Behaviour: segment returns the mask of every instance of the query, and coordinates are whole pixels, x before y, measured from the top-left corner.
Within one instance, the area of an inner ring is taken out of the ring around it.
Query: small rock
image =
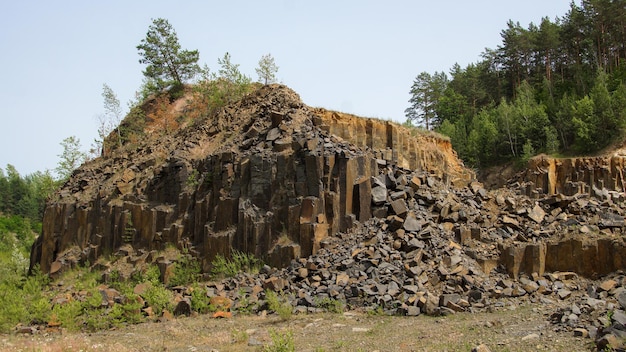
[[[618,283],[614,280],[610,279],[601,283],[599,287],[598,288],[603,291],[609,291],[614,288],[617,284]]]
[[[481,344],[477,346],[471,349],[473,350],[470,351],[475,352],[491,352],[491,351],[488,346],[485,345],[485,344]]]
[[[573,330],[574,334],[575,337],[579,337],[586,338],[589,336],[589,333],[587,329],[583,328],[577,328]]]
[[[531,334],[525,336],[520,340],[525,341],[533,339],[538,339],[540,337],[539,335],[535,333],[531,333]]]
[[[563,300],[568,298],[571,296],[572,292],[566,289],[562,289],[558,290],[557,294],[559,297],[559,298]]]

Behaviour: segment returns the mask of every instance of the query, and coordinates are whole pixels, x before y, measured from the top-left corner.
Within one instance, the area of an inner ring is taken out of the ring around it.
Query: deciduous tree
[[[122,111],[120,103],[114,91],[105,83],[102,92],[104,112],[105,113],[97,115],[98,125],[98,138],[93,142],[95,143],[92,154],[97,156],[106,154],[110,146],[107,143],[107,138],[111,132],[115,130],[121,122],[122,116]],[[119,128],[117,128],[116,145],[121,146],[121,136]]]
[[[63,181],[67,180],[75,169],[79,167],[87,158],[85,153],[81,149],[80,139],[75,136],[71,136],[66,138],[60,143],[63,149],[62,153],[58,155],[60,159],[55,170],[59,179]]]

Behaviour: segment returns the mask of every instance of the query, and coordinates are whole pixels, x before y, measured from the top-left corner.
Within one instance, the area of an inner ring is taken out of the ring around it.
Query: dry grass
[[[292,332],[297,351],[468,351],[473,347],[484,342],[493,351],[590,351],[592,346],[591,340],[576,338],[570,333],[555,332],[542,313],[530,307],[523,307],[513,310],[509,309],[493,313],[461,314],[445,317],[396,317],[373,315],[362,313],[294,315],[291,319],[284,321],[275,316],[250,316],[240,315],[230,319],[213,319],[208,316],[184,318],[162,323],[148,323],[126,327],[121,329],[88,334],[52,334],[48,336],[0,336],[5,351],[208,351],[212,349],[220,351],[258,351],[272,342],[270,331],[282,333]]]

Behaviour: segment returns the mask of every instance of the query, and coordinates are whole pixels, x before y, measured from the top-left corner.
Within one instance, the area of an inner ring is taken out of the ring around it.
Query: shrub
[[[339,313],[343,312],[344,308],[344,304],[341,301],[327,297],[323,297],[325,298],[316,298],[315,301],[315,305],[319,308],[325,309],[329,312],[334,313]]]
[[[80,330],[82,324],[79,319],[83,309],[81,302],[74,300],[62,304],[58,304],[53,307],[52,311],[51,320],[58,321],[62,327],[70,331],[76,331]]]
[[[168,285],[172,287],[182,285],[186,285],[198,281],[201,275],[201,268],[200,263],[197,258],[187,255],[183,255],[175,264],[173,274],[169,281]]]
[[[143,296],[148,306],[152,307],[154,313],[158,316],[162,314],[164,310],[172,310],[173,293],[161,285],[154,285],[148,289]]]
[[[208,297],[206,289],[202,286],[196,283],[191,288],[191,309],[199,313],[204,314],[215,310],[210,304],[210,297]]]
[[[110,321],[113,326],[118,326],[124,323],[132,324],[136,324],[142,322],[144,318],[141,310],[143,306],[143,302],[139,298],[139,296],[131,293],[126,296],[126,301],[122,304],[118,304],[114,305],[109,314]]]
[[[218,254],[212,262],[211,276],[215,278],[233,277],[242,272],[247,272],[253,274],[258,273],[263,264],[261,261],[252,254],[250,254],[234,250],[231,255],[231,259],[227,259],[223,256]]]
[[[291,305],[281,293],[281,297],[275,292],[270,290],[266,290],[265,295],[266,300],[268,304],[269,309],[275,312],[282,320],[286,320],[290,318],[292,314],[293,310]]]
[[[272,329],[269,331],[272,342],[271,345],[264,346],[263,352],[290,352],[295,351],[295,346],[294,339],[292,331],[288,331],[284,333],[281,333]]]

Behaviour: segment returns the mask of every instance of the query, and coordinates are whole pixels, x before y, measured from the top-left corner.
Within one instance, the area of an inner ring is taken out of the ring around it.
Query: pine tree
[[[255,69],[259,77],[259,82],[260,82],[266,85],[272,83],[276,82],[276,77],[275,75],[278,70],[278,66],[275,64],[275,60],[271,54],[266,54],[268,55],[263,55],[259,61],[259,67]]]
[[[142,64],[147,64],[144,74],[148,79],[154,81],[159,89],[163,89],[169,85],[176,85],[180,86],[187,80],[192,78],[201,70],[197,63],[199,59],[199,54],[197,50],[181,50],[177,35],[170,23],[164,18],[153,19],[153,24],[150,26],[145,39],[141,39],[141,44],[137,46],[141,57],[139,61]]]

